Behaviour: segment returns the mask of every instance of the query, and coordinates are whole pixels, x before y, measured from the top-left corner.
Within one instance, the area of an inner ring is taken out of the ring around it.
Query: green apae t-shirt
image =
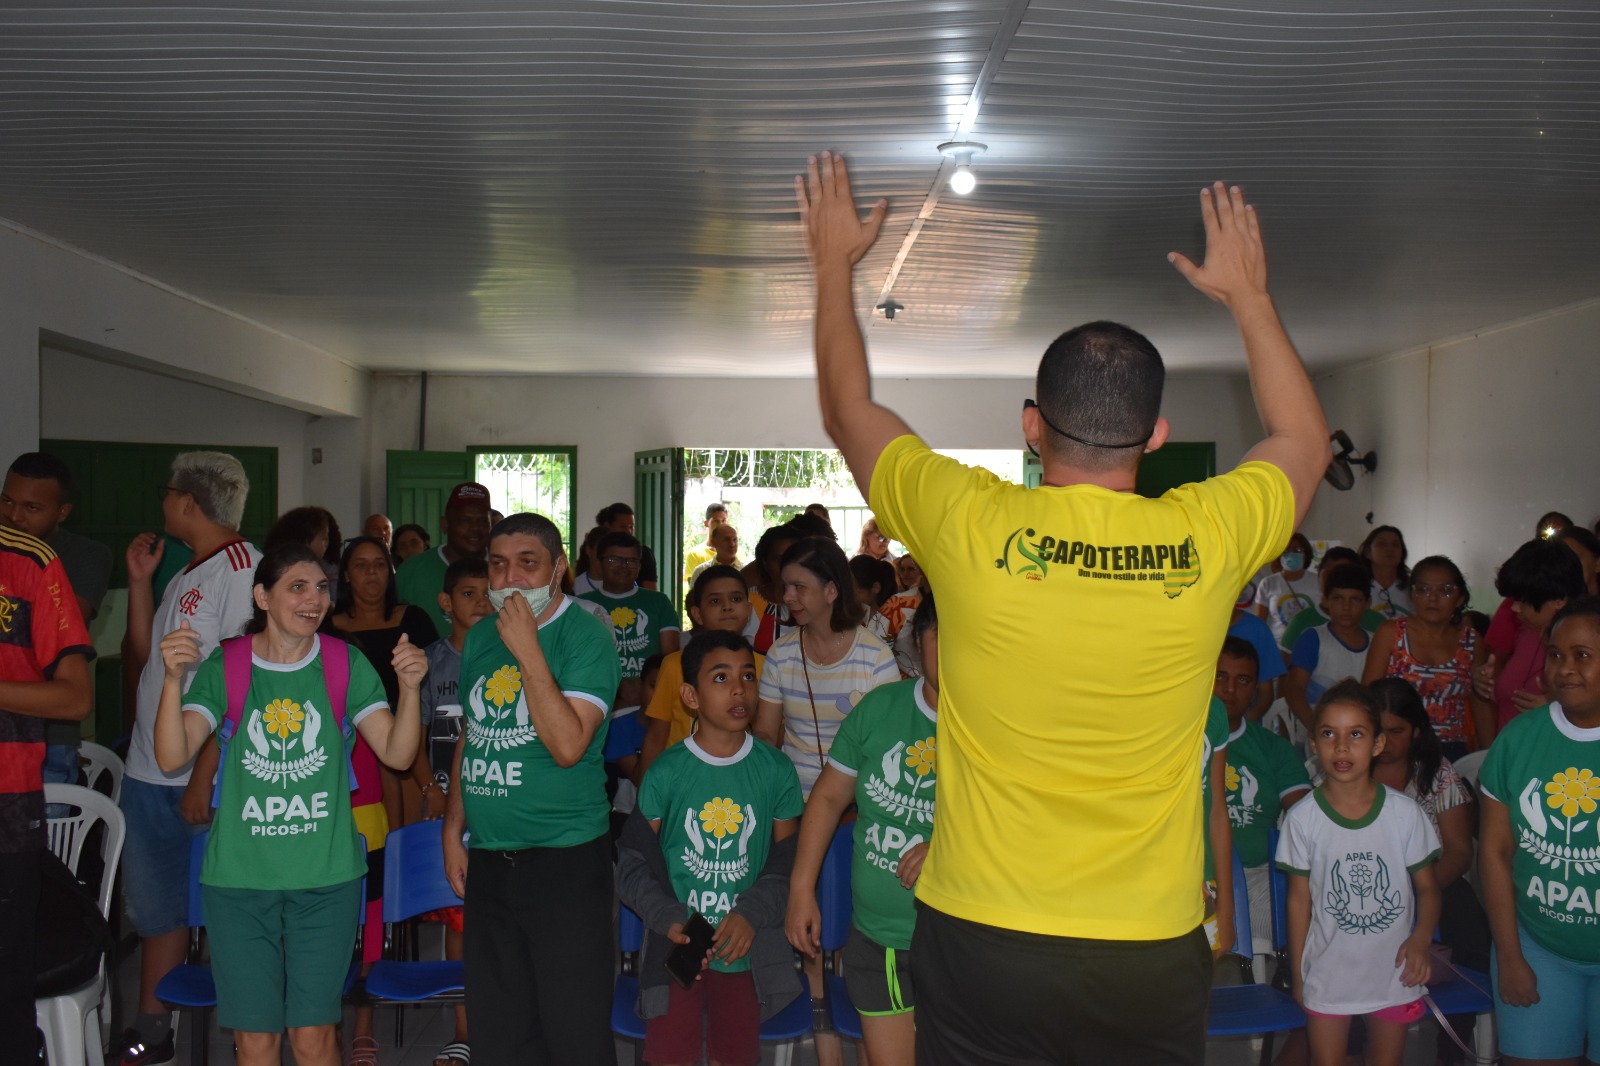
[[[1586,965],[1600,964],[1600,727],[1583,729],[1573,725],[1557,702],[1522,714],[1506,724],[1496,738],[1480,770],[1481,791],[1506,806],[1515,842],[1512,876],[1519,925],[1541,946],[1564,958]]]
[[[1280,647],[1286,652],[1292,652],[1301,635],[1308,629],[1327,623],[1329,619],[1314,606],[1308,606],[1290,619],[1279,642]],[[1373,634],[1386,619],[1385,615],[1369,608],[1362,615],[1359,621],[1360,627],[1369,634]]]
[[[388,703],[377,674],[361,653],[351,648],[344,731],[337,728],[326,687],[319,642],[314,642],[310,654],[295,664],[272,663],[254,656],[250,685],[236,733],[228,743],[221,769],[221,791],[208,842],[200,881],[213,887],[282,890],[326,887],[358,879],[367,872],[366,856],[360,848],[350,803],[348,752],[356,724]],[[219,645],[199,668],[184,699],[183,710],[203,714],[215,730],[228,714],[222,649]]]
[[[660,634],[667,630],[682,630],[681,619],[668,596],[658,591],[636,586],[629,594],[614,596],[600,588],[581,594],[581,598],[602,606],[610,616],[614,633],[616,651],[621,660],[622,677],[632,679],[641,676],[644,661],[661,651]]]
[[[608,728],[603,721],[577,764],[563,768],[556,763],[533,725],[523,689],[520,667],[497,633],[495,613],[476,622],[465,641],[458,693],[465,725],[460,781],[471,847],[496,850],[576,846],[606,833],[609,822],[602,754]],[[564,695],[593,705],[599,717],[606,716],[620,680],[617,657],[603,623],[567,601],[538,629],[539,642],[557,686]]]
[[[445,575],[448,565],[441,548],[424,551],[405,561],[396,572],[396,592],[401,602],[414,605],[426,611],[437,627],[441,638],[448,639],[452,628],[449,614],[440,608],[438,598],[443,590]]]
[[[1284,795],[1311,787],[1304,763],[1293,746],[1288,741],[1247,718],[1226,740],[1226,795],[1234,850],[1245,867],[1261,866],[1269,862],[1269,834],[1278,822]]]
[[[829,765],[855,779],[858,816],[853,832],[851,883],[854,925],[873,942],[897,950],[909,950],[915,919],[914,895],[898,879],[898,864],[904,852],[929,839],[933,828],[936,776],[936,709],[927,702],[923,678],[884,685],[868,693],[841,725],[828,755]]]
[[[1203,740],[1200,777],[1202,801],[1202,832],[1204,843],[1204,879],[1208,882],[1215,880],[1212,842],[1210,836],[1210,819],[1212,788],[1210,769],[1212,757],[1227,747],[1229,733],[1225,706],[1218,697],[1212,696],[1209,703]]]
[[[758,879],[771,847],[773,823],[799,817],[805,808],[793,763],[777,749],[748,736],[737,754],[719,758],[703,751],[692,736],[663,753],[646,774],[640,788],[639,810],[648,821],[659,822],[659,837],[674,893],[715,927],[737,906],[738,895]],[[732,963],[713,961],[711,969],[728,973],[748,971],[749,956]]]

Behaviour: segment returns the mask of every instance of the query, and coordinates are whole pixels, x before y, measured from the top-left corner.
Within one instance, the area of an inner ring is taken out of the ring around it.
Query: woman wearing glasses
[[[1385,622],[1374,635],[1368,649],[1362,681],[1368,684],[1382,677],[1399,677],[1409,681],[1421,696],[1445,756],[1454,762],[1475,748],[1487,748],[1496,733],[1493,708],[1474,694],[1472,687],[1473,670],[1482,663],[1486,652],[1475,629],[1464,618],[1470,592],[1460,569],[1444,556],[1429,556],[1411,568],[1409,593],[1414,614]]]

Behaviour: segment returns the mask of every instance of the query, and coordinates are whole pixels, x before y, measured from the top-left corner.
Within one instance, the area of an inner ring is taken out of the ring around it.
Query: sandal
[[[356,1036],[352,1038],[349,1055],[346,1060],[347,1066],[378,1066],[378,1058],[379,1046],[375,1037],[367,1036]]]
[[[434,1066],[470,1066],[470,1049],[468,1043],[463,1041],[458,1041],[445,1045],[434,1059]]]

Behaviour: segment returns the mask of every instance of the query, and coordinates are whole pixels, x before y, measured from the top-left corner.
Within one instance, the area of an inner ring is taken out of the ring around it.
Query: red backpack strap
[[[342,731],[346,718],[346,705],[350,676],[350,647],[347,642],[324,633],[318,633],[325,683],[336,722]]]
[[[250,685],[253,662],[252,636],[248,634],[222,641],[224,677],[227,704],[222,733],[224,743],[236,732],[241,720]]]

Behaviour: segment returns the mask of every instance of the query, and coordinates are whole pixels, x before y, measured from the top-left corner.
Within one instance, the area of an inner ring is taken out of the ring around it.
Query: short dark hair
[[[431,544],[431,536],[424,527],[416,523],[405,523],[396,528],[393,533],[392,542],[397,543],[405,533],[410,532],[417,534],[426,546]]]
[[[552,561],[564,554],[562,535],[557,526],[545,516],[530,512],[518,512],[503,519],[491,529],[489,537],[490,544],[499,537],[524,535],[536,538],[547,550]]]
[[[844,632],[861,625],[866,610],[854,599],[854,583],[846,556],[835,541],[824,537],[808,537],[793,543],[780,560],[780,569],[795,566],[801,566],[824,584],[833,583],[837,591],[829,621],[830,628],[835,632]]]
[[[1558,521],[1567,526],[1576,525],[1569,516],[1561,512],[1553,510],[1542,515],[1536,523],[1536,530],[1542,535],[1544,529],[1548,527],[1554,522]]]
[[[1219,659],[1224,655],[1249,661],[1254,666],[1258,679],[1260,671],[1260,658],[1259,653],[1253,644],[1248,640],[1242,637],[1230,635],[1225,637],[1219,655]]]
[[[710,521],[713,516],[718,513],[728,514],[728,508],[725,502],[721,501],[717,501],[708,505],[705,510],[705,520]]]
[[[328,512],[323,508],[315,506],[301,506],[285,512],[277,518],[267,533],[263,543],[263,551],[269,551],[278,546],[291,543],[308,544],[320,533],[328,532],[331,544],[332,533]]]
[[[640,673],[641,678],[653,672],[658,673],[665,659],[665,653],[657,652],[648,657],[641,666]]]
[[[1321,575],[1324,596],[1337,589],[1359,591],[1365,599],[1370,601],[1372,576],[1364,563],[1359,561],[1336,567]]]
[[[1592,619],[1596,625],[1600,628],[1600,597],[1585,597],[1571,600],[1553,616],[1546,638],[1553,638],[1558,626],[1569,619],[1581,617]]]
[[[1380,709],[1371,691],[1355,679],[1345,679],[1330,687],[1317,702],[1314,709],[1313,724],[1319,722],[1326,710],[1334,704],[1343,703],[1353,704],[1361,708],[1371,723],[1375,735],[1381,732],[1382,726]]]
[[[1354,563],[1365,565],[1365,559],[1356,550],[1340,545],[1336,545],[1326,549],[1318,564],[1318,573],[1323,574],[1339,566]]]
[[[1152,434],[1159,414],[1164,383],[1164,366],[1160,354],[1146,337],[1125,326],[1105,320],[1083,324],[1061,335],[1046,350],[1038,366],[1035,389],[1036,401],[1046,421],[1084,439],[1101,444],[1126,444],[1123,448],[1090,447],[1074,441],[1047,427],[1053,450],[1069,457],[1073,464],[1092,470],[1114,469],[1137,457]]]
[[[709,652],[715,649],[747,652],[754,656],[753,648],[742,634],[717,630],[698,632],[681,654],[681,664],[684,681],[694,687],[698,688],[699,675]]]
[[[263,586],[270,590],[279,582],[290,568],[301,563],[309,563],[321,568],[323,560],[304,543],[296,542],[287,542],[265,551],[257,564],[251,586]],[[267,622],[267,612],[255,605],[252,598],[252,617],[245,625],[244,634],[252,634],[264,632]]]
[[[824,504],[820,502],[814,502],[807,505],[802,509],[802,513],[811,514],[814,512],[822,512],[818,517],[825,516],[830,514],[829,508]]]
[[[1553,540],[1533,539],[1519,546],[1497,571],[1494,588],[1501,596],[1528,604],[1537,610],[1554,600],[1571,600],[1583,597],[1586,592],[1581,563],[1570,548]]]
[[[686,607],[694,609],[699,608],[709,584],[718,580],[733,580],[738,582],[741,588],[745,588],[745,581],[739,570],[731,566],[719,564],[713,564],[700,572],[693,582],[686,599]]]
[[[643,551],[642,543],[634,535],[621,531],[608,531],[600,537],[596,545],[597,554],[603,559],[605,553],[616,548],[639,550],[642,559]]]
[[[624,502],[618,501],[603,508],[596,514],[595,523],[600,526],[607,526],[618,517],[625,515],[633,515],[634,511],[632,507]]]
[[[880,607],[895,593],[897,586],[895,565],[868,555],[855,555],[847,561],[853,579],[860,588],[867,589],[874,585],[878,586],[875,606]]]
[[[9,467],[9,473],[25,478],[37,480],[54,480],[58,485],[58,496],[61,503],[69,502],[73,493],[74,483],[70,469],[65,462],[53,454],[38,451],[20,454]]]
[[[488,576],[487,562],[483,558],[468,556],[464,556],[449,564],[445,572],[442,590],[445,595],[450,595],[463,580],[476,579],[487,580]]]

